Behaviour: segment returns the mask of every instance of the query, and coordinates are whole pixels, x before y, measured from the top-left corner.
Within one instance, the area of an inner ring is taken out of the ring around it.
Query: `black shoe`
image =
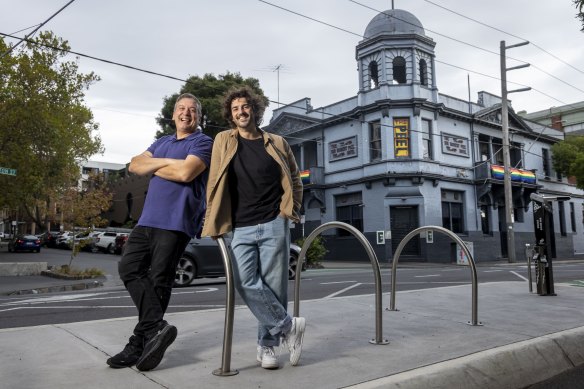
[[[115,368],[121,368],[130,367],[134,365],[138,360],[142,354],[144,349],[142,340],[134,335],[130,337],[129,342],[121,352],[109,358],[106,362],[110,367]]]
[[[177,334],[177,328],[168,324],[164,324],[153,337],[146,342],[144,347],[144,351],[139,359],[136,363],[136,367],[141,371],[146,371],[151,370],[158,366],[162,359],[166,350],[173,342],[176,338]]]

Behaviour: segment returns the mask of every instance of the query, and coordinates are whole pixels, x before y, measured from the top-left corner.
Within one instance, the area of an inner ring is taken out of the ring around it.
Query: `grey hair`
[[[199,126],[201,121],[202,113],[202,106],[200,102],[193,94],[189,93],[184,93],[180,95],[179,95],[176,101],[174,106],[173,113],[173,115],[176,111],[179,101],[186,98],[194,100],[196,105],[197,126]]]

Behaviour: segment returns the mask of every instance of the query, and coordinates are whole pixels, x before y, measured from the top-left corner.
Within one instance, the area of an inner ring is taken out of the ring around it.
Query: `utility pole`
[[[509,46],[505,46],[505,41],[500,41],[500,48],[501,77],[502,117],[503,147],[504,173],[504,189],[507,242],[508,262],[512,263],[516,262],[514,231],[513,203],[510,164],[510,147],[509,136],[508,113],[508,104],[507,93],[521,92],[531,90],[530,87],[507,91],[507,83],[506,72],[512,70],[529,67],[531,64],[524,64],[509,68],[506,67],[506,49],[517,47],[529,44],[528,41]]]

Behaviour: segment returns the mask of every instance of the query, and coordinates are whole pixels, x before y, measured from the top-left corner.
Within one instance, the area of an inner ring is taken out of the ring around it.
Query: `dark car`
[[[199,239],[193,238],[188,244],[178,263],[176,272],[175,281],[175,286],[187,286],[195,279],[209,277],[209,278],[225,276],[224,265],[220,250],[216,241],[208,237]],[[294,279],[296,275],[296,269],[301,248],[295,244],[291,244],[290,249],[289,272],[289,279]]]
[[[45,232],[39,235],[37,235],[41,242],[41,246],[44,246],[53,248],[57,246],[57,238],[60,233],[59,231],[45,231]]]
[[[8,252],[27,251],[33,251],[40,252],[41,248],[41,242],[39,238],[33,235],[17,235],[16,237],[9,241],[8,246]]]
[[[114,249],[113,247],[114,254],[122,254],[123,252],[124,246],[127,240],[129,235],[127,234],[118,234],[115,239],[114,244]]]

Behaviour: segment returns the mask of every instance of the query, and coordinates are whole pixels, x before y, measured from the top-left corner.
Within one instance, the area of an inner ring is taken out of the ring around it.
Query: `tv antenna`
[[[279,86],[279,82],[280,76],[279,78],[280,70],[281,70],[283,66],[282,64],[279,64],[274,67],[273,71],[277,72],[277,95],[278,107],[280,107],[280,101]]]

